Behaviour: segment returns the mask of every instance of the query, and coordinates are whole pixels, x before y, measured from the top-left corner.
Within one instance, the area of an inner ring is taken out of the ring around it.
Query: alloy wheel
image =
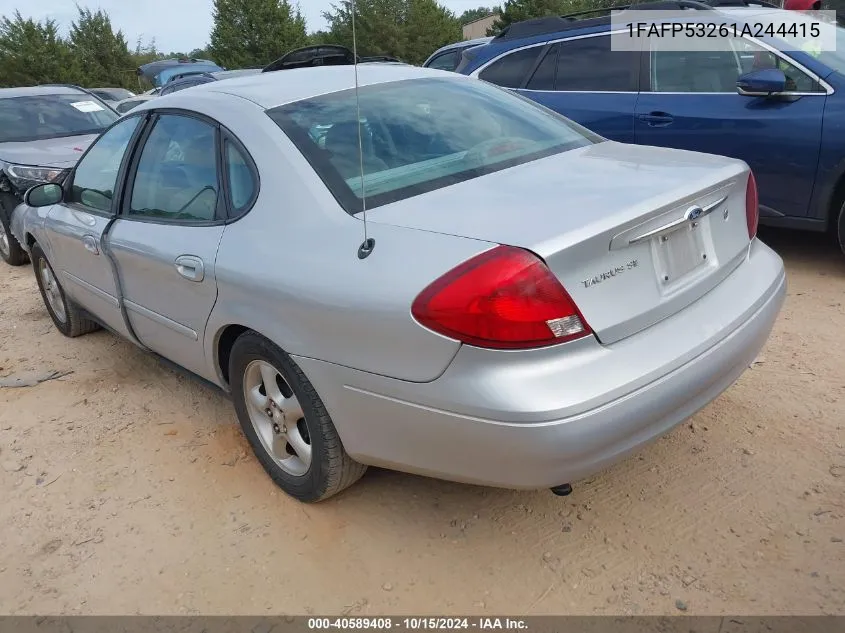
[[[312,449],[309,431],[301,404],[291,388],[278,369],[266,361],[254,360],[245,368],[243,384],[244,396],[251,424],[268,455],[286,472],[295,476],[302,476],[308,472],[312,459]]]
[[[5,258],[9,256],[10,250],[9,236],[2,221],[0,221],[0,254]]]
[[[39,272],[48,304],[58,320],[62,323],[67,323],[67,313],[66,308],[59,285],[51,268],[48,262],[42,258],[39,262]]]

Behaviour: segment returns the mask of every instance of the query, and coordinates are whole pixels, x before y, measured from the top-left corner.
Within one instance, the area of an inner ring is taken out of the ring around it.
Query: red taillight
[[[541,259],[523,249],[506,246],[498,246],[463,263],[428,286],[413,303],[412,314],[423,325],[440,334],[475,346],[499,349],[523,349],[547,346],[590,335],[591,330],[567,292]]]
[[[759,219],[759,202],[757,185],[753,172],[749,172],[749,176],[747,184],[746,201],[746,214],[748,234],[751,241],[755,238],[757,231]]]

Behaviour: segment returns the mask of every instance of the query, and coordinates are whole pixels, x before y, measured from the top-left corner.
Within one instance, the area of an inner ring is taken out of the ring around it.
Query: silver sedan
[[[737,380],[767,340],[786,293],[782,260],[757,238],[757,187],[746,163],[724,157],[610,142],[535,104],[484,82],[450,73],[395,65],[361,65],[357,94],[349,66],[300,69],[215,82],[141,104],[100,136],[64,183],[35,186],[15,213],[13,232],[30,255],[47,308],[58,330],[72,338],[102,326],[230,392],[243,431],[270,477],[286,492],[303,501],[323,500],[352,484],[372,465],[481,485],[569,492],[570,483],[627,456],[701,409]]]

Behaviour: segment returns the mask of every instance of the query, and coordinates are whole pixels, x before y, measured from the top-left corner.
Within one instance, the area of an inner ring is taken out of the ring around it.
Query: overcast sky
[[[56,19],[66,30],[76,15],[76,3],[93,9],[102,8],[109,13],[114,28],[121,29],[132,48],[140,35],[145,43],[154,37],[158,49],[165,52],[176,51],[188,52],[193,49],[202,47],[207,43],[212,24],[211,14],[212,0],[0,0],[0,15],[11,16],[16,8],[26,17],[33,17],[38,20],[49,17]],[[320,14],[329,8],[333,0],[299,0],[300,7],[307,20],[309,31],[318,30],[326,25]],[[484,0],[439,0],[443,4],[458,13],[485,4]]]

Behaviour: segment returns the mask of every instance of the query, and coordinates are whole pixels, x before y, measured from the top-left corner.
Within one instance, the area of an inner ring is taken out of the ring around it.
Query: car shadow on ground
[[[788,272],[796,272],[806,269],[816,269],[820,275],[828,274],[845,276],[845,255],[839,247],[835,240],[830,234],[800,231],[761,226],[758,235],[759,239],[776,251],[783,259]]]
[[[450,482],[371,467],[361,484],[343,493],[346,498],[372,494],[399,504],[398,496],[411,497],[416,504],[430,502],[456,507],[484,507],[492,501],[496,505],[522,504],[547,506],[554,497],[549,491],[519,491],[490,488]],[[788,274],[791,278],[825,277],[845,278],[845,257],[832,235],[760,226],[758,237],[781,256]],[[588,479],[572,483],[576,492],[566,501],[578,503],[593,497],[595,484],[605,491],[617,486],[624,489],[633,472],[640,474],[643,465],[669,459],[671,469],[677,466],[679,473],[690,449],[696,450],[686,432],[675,429],[663,438],[645,447],[635,454]]]

